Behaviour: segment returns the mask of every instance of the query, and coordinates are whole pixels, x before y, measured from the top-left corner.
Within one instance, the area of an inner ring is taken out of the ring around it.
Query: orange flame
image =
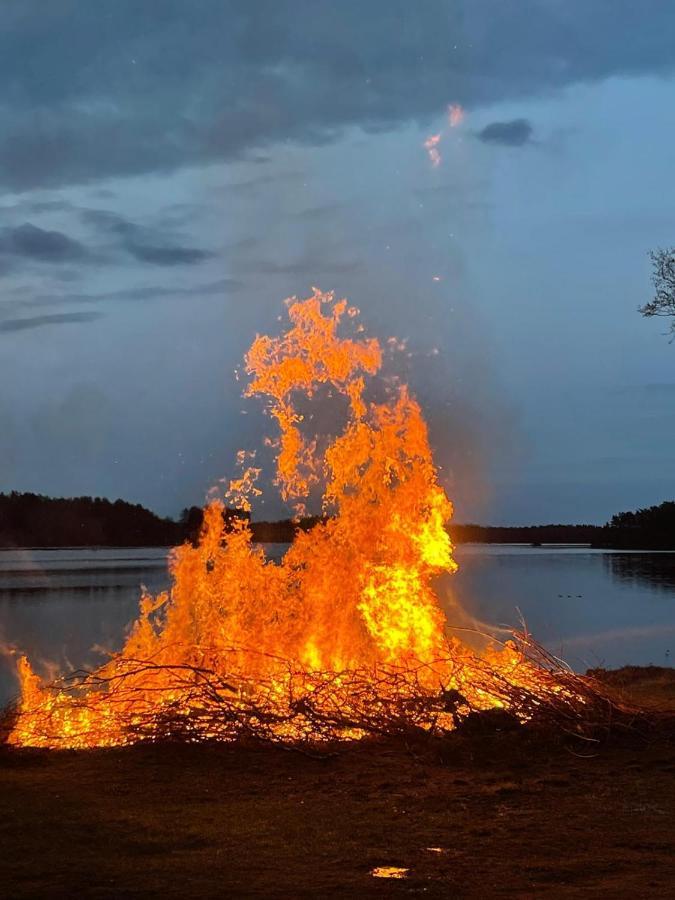
[[[171,552],[170,565],[173,583],[170,592],[140,598],[140,614],[120,651],[86,677],[46,686],[23,657],[17,666],[22,694],[9,740],[12,744],[51,747],[112,746],[167,733],[175,734],[180,721],[186,739],[232,739],[243,733],[261,733],[278,740],[359,737],[365,732],[356,724],[403,703],[443,690],[459,690],[475,709],[503,705],[479,657],[446,633],[446,622],[432,584],[435,576],[457,570],[446,525],[453,509],[437,478],[421,408],[403,385],[382,402],[370,400],[369,391],[383,359],[378,340],[362,338],[353,306],[317,290],[307,299],[290,301],[290,327],[279,337],[257,336],[245,359],[250,381],[245,395],[264,397],[280,429],[276,460],[277,482],[283,498],[302,503],[315,485],[322,485],[325,518],[309,531],[299,534],[278,565],[253,543],[247,518],[224,521],[224,502],[215,499],[206,508],[199,546],[184,545]],[[346,406],[345,425],[320,453],[317,436],[309,436],[299,404],[326,399],[326,390]],[[249,468],[230,484],[230,494],[247,506],[259,471]],[[491,652],[489,663],[511,673],[527,668],[513,647]],[[432,728],[450,713],[418,718],[421,727]],[[249,457],[240,453],[242,468]]]

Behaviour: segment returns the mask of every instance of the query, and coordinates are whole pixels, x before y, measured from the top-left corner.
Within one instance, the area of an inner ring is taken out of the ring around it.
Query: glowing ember
[[[460,125],[464,119],[465,115],[464,110],[460,104],[451,104],[448,108],[448,121],[451,128],[454,128]]]
[[[441,139],[441,133],[429,136],[424,142],[424,146],[428,153],[432,166],[437,167],[441,161],[441,156],[439,147]]]
[[[431,135],[424,141],[424,146],[427,151],[431,163],[434,168],[440,165],[442,158],[440,150],[440,144],[443,136],[443,132]],[[450,128],[456,128],[463,122],[465,115],[464,110],[461,105],[456,103],[448,106],[447,115],[447,121]]]
[[[289,301],[290,328],[279,337],[257,337],[246,358],[249,397],[263,396],[281,432],[276,445],[276,481],[283,497],[301,508],[312,491],[322,489],[325,518],[309,531],[300,532],[278,565],[254,545],[247,518],[224,520],[222,499],[207,505],[198,547],[187,544],[171,552],[172,590],[140,599],[140,613],[121,650],[97,670],[45,686],[23,656],[18,665],[21,694],[8,740],[17,745],[52,747],[113,746],[144,739],[227,740],[250,736],[279,741],[356,739],[368,734],[448,730],[471,711],[510,706],[525,718],[526,696],[559,696],[562,688],[510,645],[479,655],[446,633],[446,622],[433,588],[433,577],[456,570],[446,525],[453,509],[437,479],[421,409],[405,386],[390,387],[385,400],[372,400],[383,355],[377,340],[364,338],[353,307],[317,290],[309,299]],[[333,437],[307,433],[307,403],[325,404],[332,396],[346,419]],[[240,453],[241,477],[230,483],[228,495],[247,508],[258,473]]]
[[[372,869],[370,874],[374,877],[381,878],[385,878],[402,879],[407,877],[409,872],[409,868],[390,866],[383,866]]]

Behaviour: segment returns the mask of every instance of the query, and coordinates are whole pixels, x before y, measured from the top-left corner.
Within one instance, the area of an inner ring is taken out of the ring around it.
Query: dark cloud
[[[79,242],[58,231],[45,230],[29,223],[14,227],[10,227],[0,230],[0,254],[12,257],[18,257],[43,262],[58,263],[80,261],[88,256],[86,248]]]
[[[136,243],[130,241],[126,243],[126,248],[131,255],[140,262],[146,262],[162,266],[191,265],[201,262],[213,256],[212,253],[197,248],[169,246],[155,246]]]
[[[50,202],[29,204],[33,212],[77,211],[85,224],[93,225],[97,230],[113,237],[117,246],[139,262],[166,267],[194,265],[212,257],[213,253],[204,249],[180,244],[168,239],[156,229],[139,226],[115,212],[97,209],[79,209],[71,204],[54,201]],[[60,231],[46,230],[30,223],[25,223],[19,226],[0,229],[0,272],[15,258],[47,263],[73,263],[103,258],[92,254],[83,244]]]
[[[476,135],[483,143],[495,144],[512,147],[519,147],[530,142],[533,131],[531,123],[526,119],[521,118],[508,121],[490,123]]]
[[[674,68],[675,5],[658,0],[515,0],[428,0],[418,5],[405,0],[342,0],[260,0],[249,4],[233,0],[203,0],[195,5],[173,0],[119,0],[109,4],[8,0],[0,6],[0,82],[3,86],[0,149],[0,184],[16,189],[87,181],[118,175],[167,170],[191,163],[258,155],[265,146],[279,140],[329,141],[345,127],[356,125],[372,133],[409,120],[426,121],[454,100],[469,108],[613,76],[670,73]]]
[[[136,234],[140,230],[138,226],[134,224],[124,217],[117,213],[107,210],[87,208],[80,209],[80,217],[84,223],[92,225],[101,230],[120,235],[125,235]]]
[[[94,302],[123,300],[138,301],[176,297],[182,297],[186,298],[224,294],[239,291],[245,286],[244,282],[231,278],[223,278],[203,284],[195,284],[188,287],[165,286],[161,285],[143,286],[94,295],[77,295],[68,297],[69,301]]]
[[[90,304],[116,302],[120,301],[141,302],[148,300],[159,300],[173,298],[187,298],[222,295],[238,292],[244,288],[244,282],[231,278],[222,278],[215,281],[183,287],[164,285],[147,285],[100,293],[34,294],[25,299],[19,299],[29,291],[13,291],[20,297],[12,303],[16,307],[54,306],[65,303],[71,305],[75,303]]]
[[[237,292],[244,288],[244,282],[231,278],[224,278],[203,284],[195,284],[188,287],[162,286],[145,286],[85,297],[87,301],[92,302],[122,300],[134,300],[138,301],[176,297],[194,297],[216,295]],[[84,300],[84,297],[72,297],[73,300]]]
[[[136,224],[118,214],[106,210],[92,209],[83,209],[81,213],[83,221],[119,238],[121,247],[139,262],[162,266],[193,265],[213,257],[213,253],[203,249],[179,245],[165,240],[153,230]]]
[[[102,313],[94,312],[75,312],[71,313],[49,314],[25,318],[9,319],[0,322],[0,333],[12,333],[29,330],[49,325],[84,323],[92,322],[102,317]]]

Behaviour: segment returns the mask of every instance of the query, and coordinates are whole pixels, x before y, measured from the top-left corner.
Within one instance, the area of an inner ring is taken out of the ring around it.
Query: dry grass
[[[396,897],[419,893],[433,897],[671,897],[675,874],[675,836],[672,826],[675,797],[675,746],[663,741],[607,744],[591,758],[569,753],[563,746],[526,732],[492,734],[455,736],[405,750],[399,741],[367,742],[332,756],[319,759],[269,746],[156,744],[106,751],[70,752],[0,750],[0,895],[15,898],[70,896],[99,898],[346,897]],[[373,879],[370,871],[379,865],[408,868],[408,877],[399,881]]]
[[[45,751],[0,749],[0,896],[23,898],[71,896],[102,898],[343,897],[513,897],[597,898],[670,897],[675,879],[675,743],[653,726],[647,739],[633,728],[610,731],[610,739],[587,753],[571,752],[565,732],[499,729],[467,726],[446,737],[419,741],[381,739],[344,747],[339,754],[318,758],[258,744],[188,746],[180,743],[145,745],[106,751]],[[625,708],[642,700],[646,684],[672,682],[672,672],[635,669],[622,691]],[[409,870],[402,880],[374,879],[369,873],[377,866],[397,866]]]

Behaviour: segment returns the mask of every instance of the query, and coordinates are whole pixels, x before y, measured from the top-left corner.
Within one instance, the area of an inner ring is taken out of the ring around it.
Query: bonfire
[[[20,697],[8,718],[7,740],[12,745],[55,748],[107,747],[170,738],[188,741],[258,739],[294,745],[323,745],[377,735],[443,734],[470,718],[496,711],[519,724],[553,717],[575,730],[584,710],[605,704],[591,683],[571,673],[520,632],[509,643],[492,642],[479,648],[452,635],[435,589],[438,577],[457,570],[447,526],[453,508],[437,476],[422,410],[405,385],[381,376],[383,352],[378,340],[365,337],[356,308],[316,290],[308,299],[288,301],[289,328],[279,337],[257,336],[246,357],[247,397],[262,397],[278,431],[273,439],[277,491],[301,514],[309,500],[320,494],[323,514],[312,529],[300,531],[280,562],[270,559],[253,541],[248,517],[224,516],[226,502],[246,510],[258,492],[259,468],[246,467],[221,498],[209,501],[197,546],[187,543],[170,553],[171,590],[141,597],[140,612],[121,649],[94,671],[73,672],[46,684],[23,656],[18,663]],[[336,403],[345,416],[330,436],[311,433],[312,404]]]

